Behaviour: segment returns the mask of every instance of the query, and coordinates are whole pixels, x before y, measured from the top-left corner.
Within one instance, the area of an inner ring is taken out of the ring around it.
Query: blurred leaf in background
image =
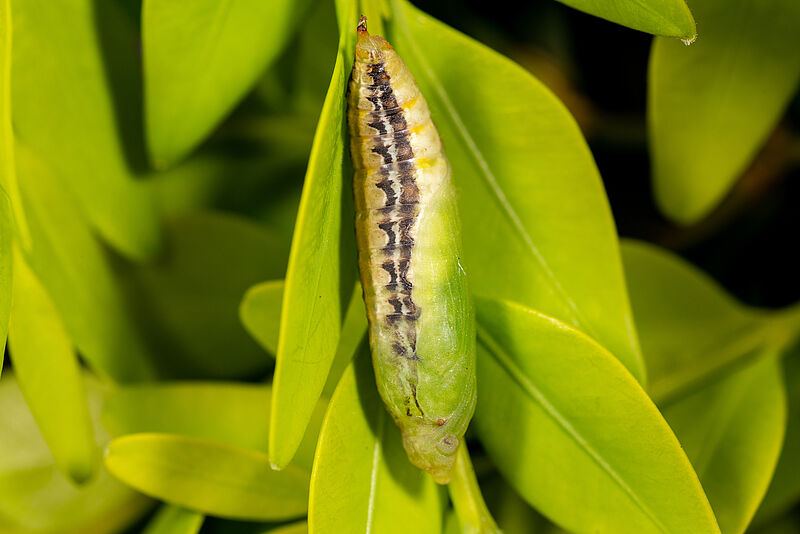
[[[707,215],[722,199],[750,163],[784,112],[800,81],[800,34],[796,31],[800,23],[800,4],[792,0],[771,1],[747,0],[733,3],[722,0],[693,0],[690,5],[700,24],[700,35],[696,43],[687,49],[674,40],[656,38],[652,49],[648,82],[648,119],[656,200],[663,213],[680,224],[695,223]]]
[[[110,534],[119,532],[142,516],[153,506],[153,502],[120,482],[103,469],[90,481],[78,488],[59,472],[34,420],[29,411],[12,373],[6,373],[0,381],[0,445],[0,532],[19,534],[40,534],[58,532],[90,532],[98,534]],[[84,374],[98,449],[103,447],[111,438],[99,422],[100,413],[106,388],[95,378],[88,374]]]

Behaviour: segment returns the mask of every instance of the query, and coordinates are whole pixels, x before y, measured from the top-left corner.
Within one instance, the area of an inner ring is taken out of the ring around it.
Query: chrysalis
[[[358,25],[358,37],[348,99],[348,118],[355,171],[356,223],[360,273],[368,315],[370,343],[377,385],[385,405],[402,432],[404,446],[412,463],[429,472],[438,483],[447,483],[450,478],[456,451],[474,411],[476,399],[474,315],[464,270],[461,265],[461,229],[451,171],[427,105],[406,65],[384,39],[367,33],[365,16]]]

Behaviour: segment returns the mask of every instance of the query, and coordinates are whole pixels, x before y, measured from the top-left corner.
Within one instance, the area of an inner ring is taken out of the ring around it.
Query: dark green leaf
[[[758,353],[763,346],[773,338],[775,325],[768,314],[742,306],[706,275],[678,258],[654,246],[641,242],[626,240],[621,248],[633,307],[648,368],[650,394],[659,403],[681,396],[685,390],[700,387],[704,380],[732,365]]]
[[[692,0],[691,5],[701,29],[697,42],[688,48],[674,40],[656,38],[650,59],[648,113],[656,200],[664,213],[679,223],[689,224],[701,219],[721,201],[730,187],[746,168],[774,127],[796,89],[800,75],[800,31],[800,4],[794,0],[745,0],[733,3],[725,0]]]
[[[571,327],[516,304],[480,299],[478,303],[479,340],[478,379],[482,392],[474,420],[482,442],[505,478],[527,501],[559,525],[576,532],[617,533],[720,532],[712,512],[695,473],[671,430],[639,384],[607,350]]]
[[[795,347],[793,351],[784,357],[784,378],[788,395],[788,414],[785,438],[775,474],[753,522],[763,524],[788,510],[800,500],[800,479],[797,475],[800,471],[800,351],[800,347]]]
[[[263,372],[270,360],[248,335],[239,321],[237,312],[241,298],[251,285],[266,278],[280,278],[284,274],[289,244],[281,237],[256,224],[237,216],[219,213],[201,212],[176,217],[168,222],[163,256],[155,263],[136,268],[133,278],[136,298],[143,321],[153,335],[152,343],[178,365],[176,370],[167,370],[168,374],[180,373],[178,376],[228,378]]]
[[[277,56],[285,44],[308,1],[276,0],[266,2],[259,0],[230,1],[197,0],[188,4],[174,1],[144,0],[142,14],[147,137],[152,161],[158,167],[165,167],[184,157],[214,128],[255,83],[258,77]]]

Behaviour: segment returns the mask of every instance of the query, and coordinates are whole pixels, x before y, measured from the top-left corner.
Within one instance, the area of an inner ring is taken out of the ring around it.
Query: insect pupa
[[[404,447],[412,464],[428,471],[438,483],[449,482],[457,451],[475,408],[476,398],[474,313],[465,273],[461,265],[461,227],[451,170],[426,102],[407,66],[388,42],[367,32],[365,16],[358,24],[358,39],[348,95],[348,117],[353,165],[359,268],[369,322],[369,338],[378,390],[390,414],[402,432]]]

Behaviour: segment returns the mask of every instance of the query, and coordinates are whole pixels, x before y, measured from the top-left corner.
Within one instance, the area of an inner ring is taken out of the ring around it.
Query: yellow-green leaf
[[[113,475],[128,485],[146,494],[174,504],[212,515],[231,518],[254,520],[274,520],[295,518],[305,514],[308,491],[308,472],[296,466],[288,466],[282,471],[273,471],[265,454],[199,438],[168,434],[144,433],[117,438],[110,443],[105,458],[105,465]]]
[[[761,525],[787,511],[800,500],[800,480],[797,475],[800,470],[800,347],[795,347],[784,358],[784,377],[788,398],[787,406],[788,413],[785,438],[775,474],[766,493],[755,518],[754,523]]]
[[[52,456],[26,404],[12,373],[7,373],[0,382],[0,483],[0,532],[11,534],[77,533],[106,534],[117,534],[146,513],[152,505],[152,501],[117,481],[104,468],[86,485],[77,487],[59,472],[53,462]],[[97,443],[102,446],[109,439],[99,423],[99,413],[103,400],[104,387],[92,375],[84,374]]]
[[[596,0],[558,0],[562,3],[585,12],[634,29],[653,34],[679,38],[691,41],[696,37],[695,22],[691,12],[683,0],[626,0],[618,1]]]
[[[204,519],[203,515],[193,511],[177,506],[165,504],[159,510],[153,518],[148,523],[141,534],[197,534],[202,526]]]
[[[255,83],[270,63],[275,60],[299,21],[308,1],[280,0],[195,0],[189,3],[172,0],[144,0],[142,10],[142,27],[147,135],[151,159],[155,167],[165,167],[181,159],[209,134]]]
[[[33,245],[25,259],[46,289],[78,350],[94,370],[119,382],[143,380],[153,375],[151,362],[138,332],[135,328],[120,286],[110,266],[108,255],[97,240],[80,211],[76,208],[73,198],[53,173],[53,169],[22,144],[16,143],[17,167],[24,179],[19,182]]]
[[[346,370],[332,398],[321,433],[313,472],[309,504],[309,532],[313,534],[366,533],[397,534],[411,531],[422,534],[442,532],[442,502],[437,486],[430,476],[410,463],[403,448],[400,433],[378,396],[367,347],[364,343],[359,354]]]
[[[482,392],[474,420],[479,437],[500,471],[521,496],[554,522],[570,531],[590,533],[720,533],[716,521],[696,474],[667,423],[636,380],[605,348],[567,325],[514,303],[482,299],[477,301],[479,329],[478,380]]]
[[[46,0],[31,0],[22,2],[12,2],[14,27],[12,97],[14,128],[18,139],[53,169],[54,174],[66,187],[91,223],[103,237],[125,254],[137,259],[151,257],[159,245],[159,230],[155,207],[148,188],[132,173],[136,137],[127,133],[139,131],[138,103],[140,82],[135,29],[118,2],[105,2],[99,5],[90,0],[71,0],[54,3]],[[20,183],[28,180],[26,168],[20,165],[17,169]]]
[[[648,115],[655,195],[660,208],[669,217],[678,223],[687,224],[695,222],[707,215],[723,198],[731,186],[747,167],[777,122],[798,86],[800,78],[800,31],[800,4],[794,0],[743,0],[735,2],[724,0],[691,0],[691,6],[700,28],[700,35],[696,43],[687,48],[677,41],[661,38],[656,39],[651,52],[648,86]]]
[[[346,148],[344,122],[346,80],[352,65],[356,18],[355,3],[351,0],[337,1],[337,15],[340,27],[339,47],[330,84],[320,117],[311,151],[286,274],[275,375],[270,436],[270,457],[276,467],[285,466],[292,459],[304,433],[310,415],[323,388],[338,345],[342,322],[355,280],[355,249],[352,225],[347,214],[352,212],[352,192],[348,185],[352,178],[349,164],[345,167]]]
[[[9,328],[9,345],[17,382],[61,472],[78,484],[86,482],[95,472],[99,455],[95,444],[85,388],[77,357],[63,322],[45,289],[16,250],[14,257],[13,299]]]
[[[701,387],[704,381],[728,367],[757,354],[781,332],[781,326],[773,321],[774,316],[763,311],[744,307],[723,290],[714,280],[674,255],[647,243],[625,240],[622,247],[624,264],[634,311],[650,378],[648,389],[651,396],[660,404],[680,396],[688,390]]]
[[[242,323],[251,336],[268,352],[273,355],[277,353],[278,339],[284,284],[284,280],[271,280],[249,288],[240,305],[239,315]]]
[[[786,421],[786,397],[782,381],[779,360],[772,353],[722,377],[715,382],[663,408],[664,416],[678,437],[698,475],[724,534],[739,534],[744,532],[763,498],[772,477],[782,446]]]
[[[12,292],[12,255],[13,233],[9,199],[0,185],[0,372],[2,371],[6,344],[8,323]]]
[[[611,351],[642,382],[644,371],[626,293],[614,225],[599,173],[578,127],[566,108],[547,88],[517,64],[399,0],[393,0],[390,41],[411,70],[427,100],[447,152],[458,194],[464,241],[464,261],[471,288],[476,294],[515,300],[581,329]],[[502,276],[498,276],[498,266],[503,266]]]
[[[119,388],[108,397],[103,414],[103,421],[110,432],[116,437],[128,434],[151,432],[177,434],[205,439],[266,453],[268,446],[268,435],[271,398],[270,386],[241,383],[209,382],[169,382],[157,384],[144,384]],[[313,413],[306,434],[299,447],[293,463],[310,471],[312,465],[317,438],[327,404],[320,401]]]

